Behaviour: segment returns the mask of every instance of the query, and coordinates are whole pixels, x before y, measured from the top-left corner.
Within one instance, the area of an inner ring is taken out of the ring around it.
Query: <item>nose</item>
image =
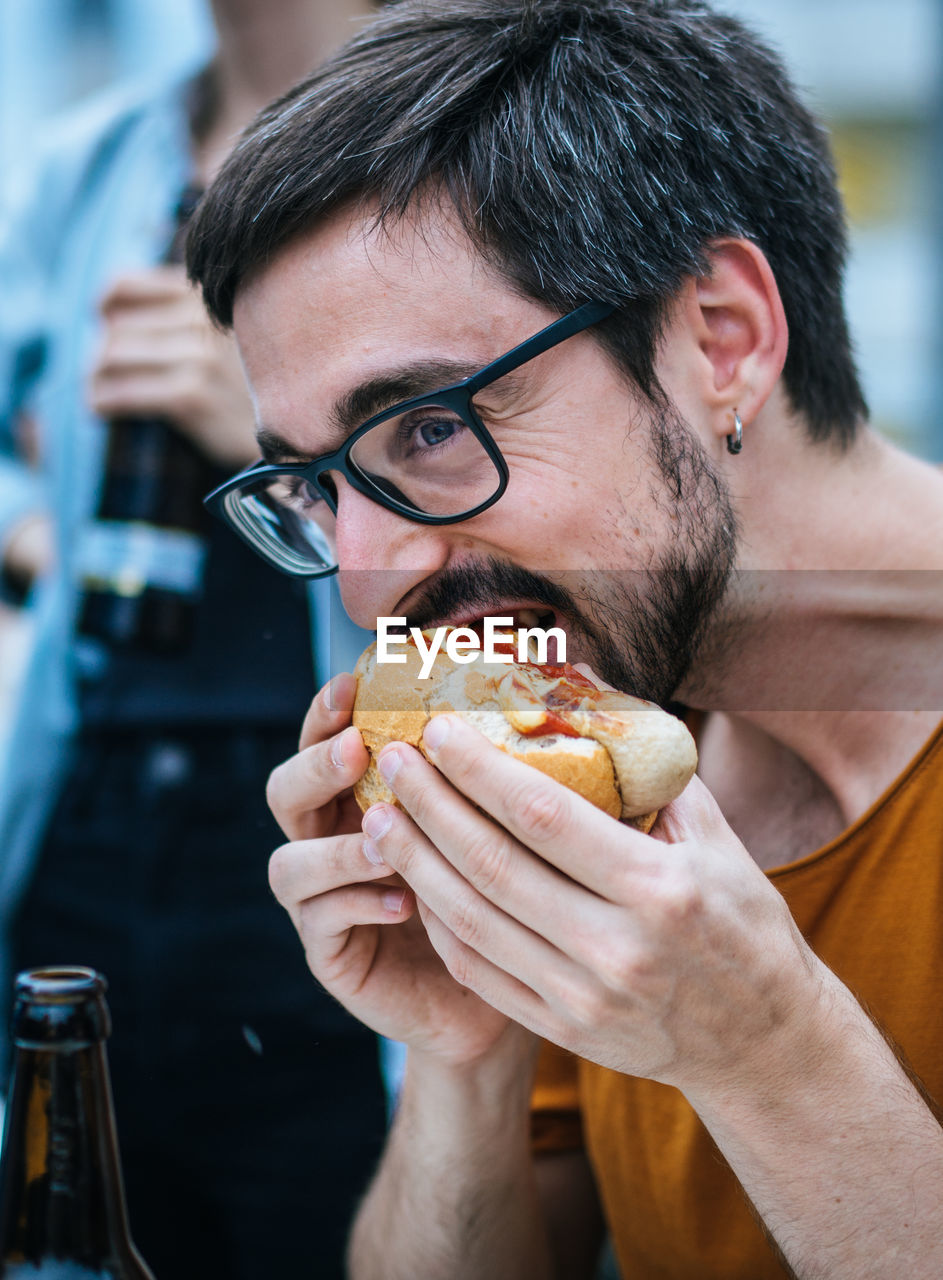
[[[393,615],[398,602],[412,589],[444,565],[448,557],[448,544],[441,526],[429,526],[416,523],[388,510],[356,490],[342,477],[337,477],[336,545],[339,568],[339,583],[345,607],[357,624],[374,630],[377,617]]]

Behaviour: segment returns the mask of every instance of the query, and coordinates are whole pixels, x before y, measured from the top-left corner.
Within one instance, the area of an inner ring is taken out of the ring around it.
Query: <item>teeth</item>
[[[524,608],[516,612],[516,625],[519,627],[530,628],[540,626],[542,618],[546,618],[548,615],[534,608]]]

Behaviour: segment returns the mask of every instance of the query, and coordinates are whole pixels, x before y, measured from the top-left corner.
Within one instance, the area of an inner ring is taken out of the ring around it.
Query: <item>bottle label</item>
[[[206,553],[206,542],[199,535],[176,529],[168,529],[142,523],[98,520],[88,524],[80,534],[76,557],[80,582],[86,590],[104,590],[119,596],[136,597],[149,587],[191,596],[199,592]]]

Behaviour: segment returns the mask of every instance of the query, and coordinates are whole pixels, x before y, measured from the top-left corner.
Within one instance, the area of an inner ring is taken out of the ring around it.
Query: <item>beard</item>
[[[709,626],[716,621],[736,558],[737,528],[729,492],[696,435],[673,408],[659,408],[651,422],[650,446],[662,483],[654,502],[668,515],[674,538],[647,568],[569,570],[551,574],[536,572],[509,562],[490,559],[445,570],[427,585],[408,617],[408,625],[424,627],[480,607],[483,614],[509,600],[540,602],[567,631],[568,649],[614,687],[662,705],[671,701],[688,677]]]

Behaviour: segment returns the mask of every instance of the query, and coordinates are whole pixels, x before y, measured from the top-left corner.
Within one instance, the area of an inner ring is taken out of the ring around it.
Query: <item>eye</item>
[[[454,421],[446,420],[438,420],[423,424],[419,431],[420,436],[426,445],[436,445],[444,442],[456,431],[457,425]]]
[[[272,496],[278,504],[289,508],[300,515],[309,516],[324,504],[324,498],[314,485],[300,477],[281,477],[272,490]]]
[[[399,421],[397,433],[402,447],[409,451],[424,452],[437,449],[449,444],[457,436],[466,429],[466,425],[461,418],[443,408],[433,407],[419,410],[406,415]]]

